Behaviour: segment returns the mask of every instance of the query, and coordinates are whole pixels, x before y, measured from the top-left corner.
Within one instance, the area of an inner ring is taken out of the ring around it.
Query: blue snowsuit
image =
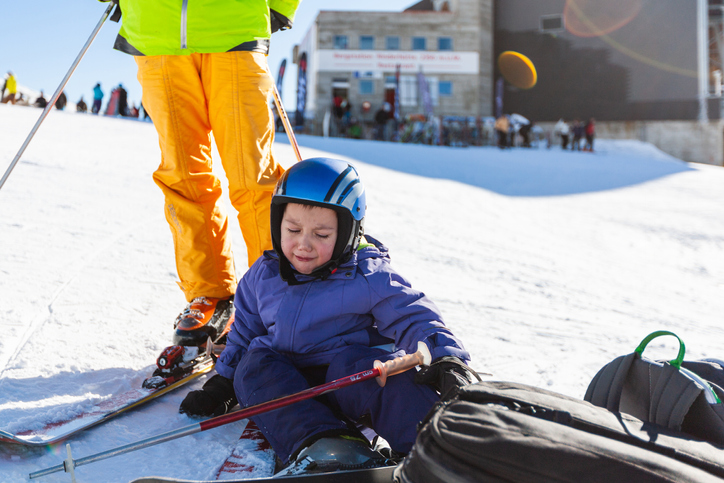
[[[423,341],[429,346],[433,360],[450,354],[468,362],[470,356],[461,343],[445,326],[438,308],[423,293],[413,289],[407,281],[391,268],[387,248],[367,235],[367,243],[325,281],[296,274],[302,285],[289,285],[280,278],[278,258],[274,252],[267,252],[254,263],[239,283],[235,297],[235,319],[216,367],[219,374],[234,381],[235,391],[241,406],[249,406],[307,389],[311,386],[370,369],[374,360],[385,361],[417,350],[417,341]],[[304,401],[253,418],[284,463],[309,440],[320,435],[344,431],[348,427],[338,413],[354,421],[369,415],[374,430],[389,442],[393,450],[404,453],[409,452],[416,437],[416,425],[440,397],[429,387],[413,383],[414,371],[389,378],[385,388],[370,380],[327,394],[327,405],[315,399]],[[394,353],[375,347],[390,342],[399,350]]]

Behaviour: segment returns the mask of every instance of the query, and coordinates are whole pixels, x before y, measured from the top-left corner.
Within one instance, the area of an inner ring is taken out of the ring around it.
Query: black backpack
[[[482,382],[467,386],[436,406],[423,422],[413,449],[395,470],[396,481],[404,483],[521,482],[607,482],[721,482],[724,478],[724,452],[721,448],[683,433],[641,420],[626,414],[612,412],[587,402],[538,388],[510,382]]]

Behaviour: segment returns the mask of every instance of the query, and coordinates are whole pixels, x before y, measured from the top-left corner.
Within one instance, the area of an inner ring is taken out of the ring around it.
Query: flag
[[[401,118],[400,99],[400,73],[401,65],[397,64],[396,68],[395,83],[396,81],[395,90],[394,113],[394,118],[399,122]]]
[[[277,85],[277,91],[279,92],[280,100],[282,96],[282,83],[285,71],[286,65],[286,58],[282,60],[282,61],[279,68],[276,85]]]
[[[418,84],[418,88],[420,92],[423,107],[425,115],[429,120],[433,115],[433,108],[431,96],[429,86],[423,73],[421,68],[417,75]]]
[[[307,55],[306,52],[300,55],[298,62],[298,74],[297,97],[297,108],[295,114],[295,125],[300,128],[304,123],[304,112],[306,107],[307,87],[306,81],[307,67]]]
[[[504,82],[503,77],[499,77],[496,82],[495,89],[495,106],[496,118],[502,117],[503,113],[503,98]]]

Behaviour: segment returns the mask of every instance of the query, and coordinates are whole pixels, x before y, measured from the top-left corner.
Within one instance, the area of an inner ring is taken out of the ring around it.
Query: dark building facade
[[[700,40],[697,36],[701,20],[697,0],[496,0],[494,19],[494,59],[506,51],[515,51],[527,56],[537,68],[538,82],[532,89],[519,89],[508,82],[503,83],[502,99],[505,113],[515,112],[539,121],[595,117],[601,121],[654,120],[696,120],[701,116]],[[707,111],[710,119],[719,118],[719,100],[709,98]],[[496,80],[502,76],[497,64],[493,70]]]

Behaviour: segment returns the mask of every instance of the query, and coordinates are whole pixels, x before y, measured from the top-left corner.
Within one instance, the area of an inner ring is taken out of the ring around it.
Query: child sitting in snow
[[[386,361],[417,350],[418,341],[424,342],[430,350],[433,363],[419,371],[410,371],[389,378],[383,388],[372,379],[325,395],[326,401],[311,399],[252,418],[269,441],[282,465],[290,465],[331,445],[335,453],[353,455],[351,461],[382,459],[351,422],[363,421],[388,442],[392,450],[402,455],[410,451],[416,437],[416,426],[446,391],[471,382],[478,376],[465,365],[470,356],[458,339],[445,326],[438,308],[391,268],[387,248],[371,237],[362,235],[366,205],[364,189],[354,167],[344,161],[318,158],[298,162],[279,179],[272,201],[271,226],[274,251],[265,252],[240,280],[234,300],[235,318],[225,348],[216,364],[217,373],[199,390],[188,393],[179,410],[190,415],[222,414],[239,402],[244,406],[255,405],[372,368],[374,360]],[[376,347],[394,342],[396,353]]]

